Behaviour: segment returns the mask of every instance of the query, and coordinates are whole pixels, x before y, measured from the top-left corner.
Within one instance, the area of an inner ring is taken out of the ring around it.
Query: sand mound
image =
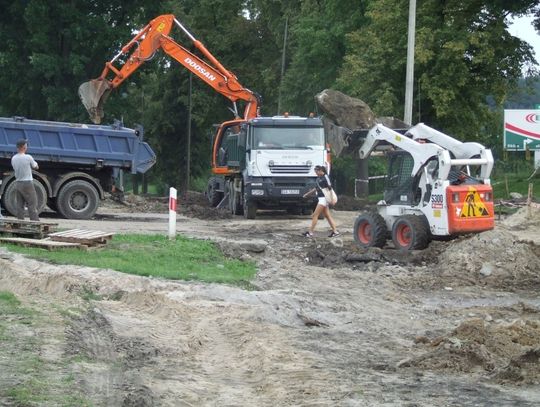
[[[508,324],[490,324],[481,319],[470,319],[459,325],[450,335],[429,340],[416,340],[434,348],[423,355],[400,363],[400,367],[415,367],[428,370],[449,370],[455,372],[477,373],[485,374],[490,378],[498,382],[510,382],[528,384],[540,384],[540,323],[534,320],[520,319]]]
[[[442,284],[473,285],[481,285],[496,288],[514,289],[540,287],[540,247],[532,243],[518,241],[515,235],[501,228],[497,228],[493,230],[447,243],[446,249],[440,255],[438,259],[437,280]]]
[[[532,207],[530,208],[524,207],[519,209],[516,213],[502,221],[501,224],[506,227],[516,230],[519,230],[530,227],[535,227],[540,226],[540,207]]]

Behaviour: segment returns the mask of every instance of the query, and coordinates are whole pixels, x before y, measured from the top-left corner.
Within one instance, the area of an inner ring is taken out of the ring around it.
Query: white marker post
[[[176,219],[177,197],[177,190],[171,187],[169,194],[169,223],[168,234],[169,240],[174,240],[176,236]]]

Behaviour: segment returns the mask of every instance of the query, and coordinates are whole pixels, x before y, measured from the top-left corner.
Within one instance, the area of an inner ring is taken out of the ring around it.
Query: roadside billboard
[[[504,149],[511,151],[524,151],[528,148],[530,150],[540,150],[540,109],[520,109],[518,110],[504,110]]]

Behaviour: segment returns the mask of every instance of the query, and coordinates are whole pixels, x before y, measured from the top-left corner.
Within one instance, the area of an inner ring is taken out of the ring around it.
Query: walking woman
[[[308,192],[304,197],[308,196],[312,193],[316,191],[318,199],[317,205],[313,213],[311,224],[308,230],[303,235],[309,238],[313,237],[313,233],[319,218],[321,212],[327,220],[332,230],[329,237],[336,237],[340,235],[339,231],[337,229],[335,222],[330,213],[330,210],[327,202],[322,190],[324,188],[331,188],[330,180],[327,174],[326,166],[315,166],[315,172],[318,177],[316,183],[317,185],[315,189]]]

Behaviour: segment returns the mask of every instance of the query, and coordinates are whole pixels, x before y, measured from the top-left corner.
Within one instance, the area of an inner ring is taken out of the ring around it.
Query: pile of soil
[[[478,318],[466,320],[448,335],[430,340],[424,337],[416,338],[416,342],[428,348],[428,352],[422,355],[400,363],[399,367],[414,367],[429,370],[448,370],[454,372],[479,373],[500,383],[540,384],[540,321],[531,319],[518,319],[510,323],[490,323]]]
[[[177,213],[189,217],[201,219],[227,219],[233,217],[227,209],[218,209],[210,206],[206,197],[203,193],[192,191],[178,196],[177,203]],[[108,197],[105,201],[104,205],[110,207],[120,207],[123,211],[133,213],[144,213],[148,212],[159,213],[168,213],[169,197],[164,197],[148,196],[142,195],[126,194],[121,202]]]
[[[177,203],[177,213],[190,217],[201,219],[227,219],[232,218],[232,214],[225,208],[219,209],[211,207],[206,196],[202,193],[194,191],[189,191],[188,193],[179,195]],[[162,197],[128,194],[126,194],[122,201],[116,200],[109,196],[105,201],[104,205],[110,207],[118,207],[127,212],[136,213],[154,212],[155,213],[166,213],[168,210],[168,197]],[[368,204],[365,200],[343,195],[340,195],[338,202],[334,208],[335,210],[344,211],[361,211],[366,209]]]
[[[497,228],[490,231],[458,239],[445,243],[446,249],[439,254],[437,263],[431,270],[429,277],[423,281],[424,286],[429,285],[433,287],[454,286],[481,286],[504,289],[531,289],[540,286],[540,247],[534,243],[520,240],[515,235],[502,228]]]
[[[306,264],[328,268],[337,268],[345,266],[349,266],[353,268],[361,268],[365,264],[370,264],[369,271],[376,271],[389,265],[418,266],[422,266],[429,262],[433,261],[430,251],[421,251],[405,252],[389,248],[382,249],[373,247],[369,248],[364,248],[360,247],[353,241],[338,239],[317,238],[310,242],[304,257]]]

